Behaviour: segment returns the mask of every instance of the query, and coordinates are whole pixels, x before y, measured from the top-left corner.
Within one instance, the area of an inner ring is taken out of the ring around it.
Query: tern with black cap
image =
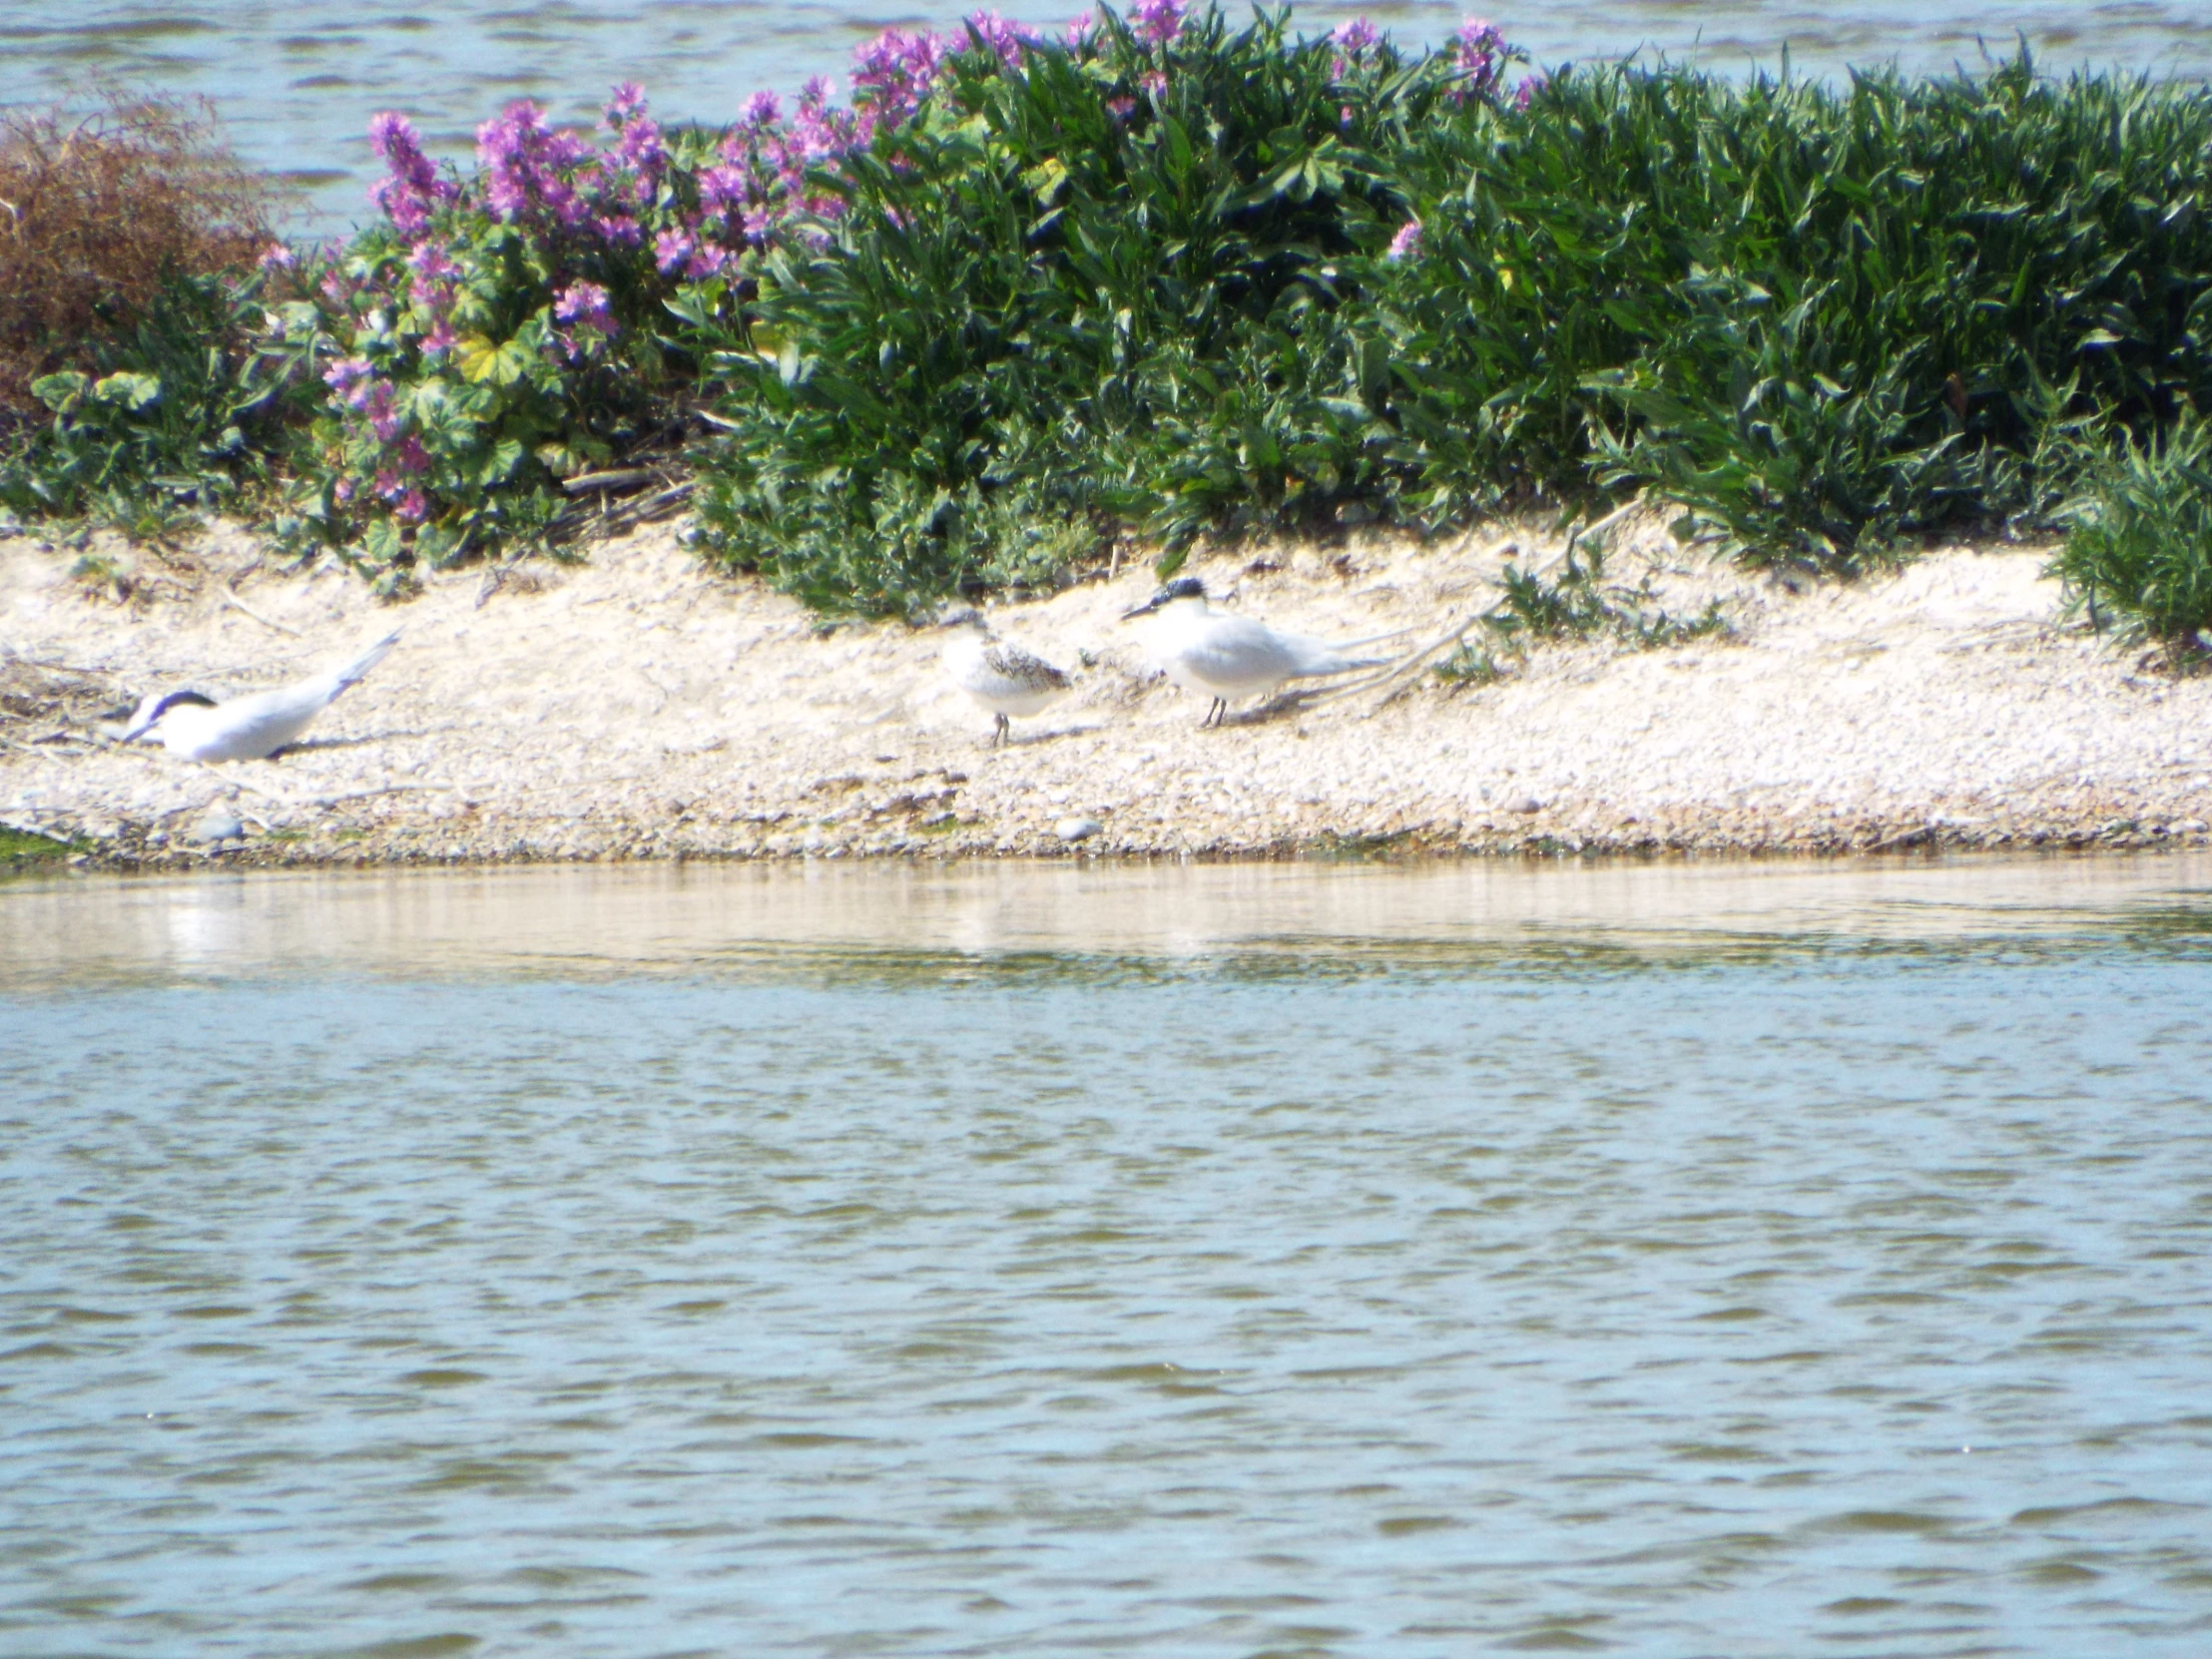
[[[346,689],[360,680],[391,650],[399,636],[396,629],[346,664],[281,688],[219,701],[190,690],[150,695],[139,705],[121,740],[157,742],[182,759],[205,763],[268,758],[296,741],[317,716]]]

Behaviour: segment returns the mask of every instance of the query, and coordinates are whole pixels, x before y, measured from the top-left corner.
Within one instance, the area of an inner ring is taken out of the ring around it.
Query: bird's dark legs
[[[1218,696],[1214,698],[1206,720],[1202,724],[1202,728],[1211,727],[1218,729],[1225,720],[1227,708],[1227,699]]]
[[[991,747],[995,748],[1010,743],[1010,719],[1005,713],[997,713],[995,723],[994,734]]]

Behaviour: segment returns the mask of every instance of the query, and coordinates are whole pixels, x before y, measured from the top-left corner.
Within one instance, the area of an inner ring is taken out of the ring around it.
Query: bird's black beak
[[[1122,613],[1121,620],[1129,620],[1155,612],[1159,606],[1159,599],[1157,594],[1143,604]]]

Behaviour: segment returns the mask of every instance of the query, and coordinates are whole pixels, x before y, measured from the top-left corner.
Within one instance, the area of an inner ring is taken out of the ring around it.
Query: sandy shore
[[[1894,575],[1852,584],[1781,583],[1711,566],[1673,546],[1656,520],[1625,530],[1609,574],[1652,582],[1678,615],[1720,600],[1733,635],[1650,652],[1602,642],[1544,646],[1496,683],[1450,687],[1433,676],[1199,730],[1202,708],[1149,667],[1143,625],[1116,620],[1154,585],[1145,566],[1038,601],[991,607],[999,630],[1078,672],[1077,690],[999,751],[986,748],[990,720],[943,679],[938,636],[890,623],[829,627],[759,583],[709,574],[665,527],[595,548],[589,563],[441,576],[410,602],[386,606],[333,566],[302,576],[266,571],[244,532],[219,529],[177,555],[109,551],[136,570],[127,593],[71,573],[78,556],[23,535],[0,541],[0,822],[79,839],[92,866],[708,856],[1068,854],[1259,856],[1369,850],[1826,852],[1917,847],[2203,843],[2212,815],[2212,678],[2174,679],[2090,634],[2061,627],[2043,548],[1940,549]],[[1501,529],[1423,543],[1388,537],[1222,552],[1193,565],[1236,608],[1298,630],[1339,638],[1403,628],[1418,643],[1493,601]],[[107,740],[103,719],[149,690],[192,686],[220,697],[279,683],[337,660],[397,624],[401,645],[293,751],[275,760],[206,768]],[[1546,557],[1543,535],[1520,535],[1522,559]]]

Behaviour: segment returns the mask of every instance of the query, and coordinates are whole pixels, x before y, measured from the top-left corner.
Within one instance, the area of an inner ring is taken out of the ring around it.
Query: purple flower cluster
[[[1451,42],[1452,61],[1463,77],[1450,94],[1453,101],[1461,103],[1487,97],[1495,88],[1507,55],[1507,48],[1501,31],[1488,21],[1470,18],[1463,23]]]
[[[465,293],[480,304],[497,284],[477,262],[486,219],[524,231],[548,272],[532,323],[545,369],[604,362],[625,331],[616,302],[652,304],[652,276],[693,283],[736,273],[779,234],[819,237],[846,204],[823,179],[853,151],[874,146],[896,165],[899,135],[955,73],[1017,72],[1042,39],[990,10],[976,10],[955,35],[887,29],[855,50],[850,105],[836,105],[834,82],[810,80],[790,112],[773,92],[756,93],[714,151],[663,131],[635,83],[614,87],[596,135],[553,126],[539,105],[518,100],[478,129],[474,181],[439,173],[407,119],[387,112],[370,122],[370,140],[384,170],[369,194],[402,245],[389,253],[349,259],[330,251],[319,287],[330,308],[355,322],[356,353],[331,364],[325,377],[346,432],[347,465],[331,490],[341,504],[371,496],[403,524],[423,524],[431,512],[432,446],[446,442],[440,427],[416,427],[409,373],[462,356],[472,375],[486,352],[515,346],[462,338]],[[1169,88],[1169,49],[1184,37],[1192,0],[1128,0],[1127,29],[1147,51],[1105,103],[1116,124],[1136,120],[1139,99],[1163,100]],[[1455,102],[1494,98],[1511,53],[1495,26],[1469,19],[1448,46]],[[1367,17],[1341,23],[1330,34],[1340,79],[1382,41]],[[1067,48],[1089,59],[1101,40],[1087,11],[1065,30]],[[1422,224],[1409,218],[1387,245],[1390,260],[1418,258]],[[290,253],[278,246],[263,257],[272,273],[290,269]],[[1542,78],[1521,81],[1514,102],[1525,109]],[[498,386],[518,383],[498,363]]]
[[[951,42],[931,32],[909,35],[897,29],[889,29],[854,50],[854,101],[861,106],[868,137],[878,127],[894,127],[913,115],[928,96],[946,60],[951,56]]]
[[[1001,65],[1017,65],[1027,50],[1041,38],[1018,25],[1009,23],[996,12],[979,10],[966,18],[965,22],[971,38],[994,56]]]
[[[1368,18],[1361,16],[1341,24],[1330,34],[1337,51],[1333,67],[1333,74],[1342,81],[1354,61],[1359,60],[1366,51],[1376,45],[1381,36]]]
[[[1186,9],[1185,0],[1134,0],[1127,15],[1134,35],[1148,43],[1164,47],[1174,42],[1180,34],[1184,24]]]
[[[386,168],[386,177],[370,187],[369,197],[402,235],[413,236],[426,228],[435,209],[457,197],[458,186],[439,177],[435,167],[423,152],[412,124],[396,113],[383,112],[372,117],[369,130],[372,148]]]
[[[569,326],[558,334],[565,354],[573,361],[593,355],[621,330],[612,312],[608,290],[600,284],[586,280],[578,280],[561,289],[555,296],[554,317]]]

